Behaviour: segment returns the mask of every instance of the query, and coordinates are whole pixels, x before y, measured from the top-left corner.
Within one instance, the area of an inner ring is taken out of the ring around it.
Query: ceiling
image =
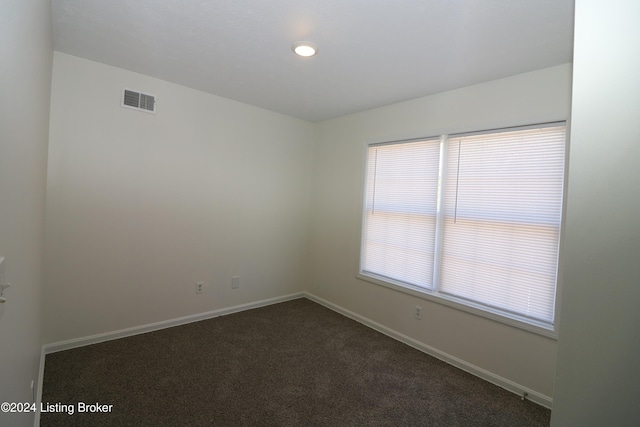
[[[314,122],[410,99],[573,61],[573,0],[52,0],[55,50],[133,71]],[[319,54],[310,58],[296,57],[290,47],[298,40],[310,40],[319,46]]]

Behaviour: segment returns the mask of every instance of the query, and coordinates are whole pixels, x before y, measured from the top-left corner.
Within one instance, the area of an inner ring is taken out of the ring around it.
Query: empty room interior
[[[640,426],[640,341],[637,330],[640,325],[640,167],[640,3],[634,0],[408,1],[157,1],[1,0],[0,9],[0,398],[0,426],[39,426],[43,383],[46,357],[96,344],[267,308],[300,299],[336,313],[551,411],[551,426]],[[533,188],[550,187],[551,208],[512,190],[525,178],[508,175],[514,162],[528,166]],[[526,248],[502,227],[504,223],[532,234]],[[517,159],[554,141],[556,150],[536,151],[536,164]],[[299,42],[308,42],[316,51],[306,58],[293,52]]]

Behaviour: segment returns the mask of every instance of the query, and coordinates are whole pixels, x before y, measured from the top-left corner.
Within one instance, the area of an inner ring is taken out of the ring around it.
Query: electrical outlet
[[[240,284],[240,280],[239,276],[235,276],[231,278],[233,279],[232,280],[231,285],[232,289],[236,289],[239,288]]]
[[[421,306],[415,306],[414,316],[416,319],[420,320],[422,319],[423,311],[422,313],[423,309]]]
[[[203,292],[204,282],[196,282],[196,286],[195,291],[196,294],[199,294]]]

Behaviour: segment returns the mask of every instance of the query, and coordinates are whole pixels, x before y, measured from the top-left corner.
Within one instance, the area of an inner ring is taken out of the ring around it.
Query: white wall
[[[306,286],[309,198],[313,124],[131,72],[56,52],[54,56],[46,227],[45,342],[49,343],[156,322],[302,291]],[[123,87],[157,95],[157,115],[121,108],[120,98]],[[205,281],[205,293],[195,295],[196,281]],[[231,290],[231,276],[240,276],[240,288]]]
[[[298,291],[305,288],[305,252],[310,154],[313,128],[310,124],[129,72],[56,53],[52,104],[51,150],[47,223],[47,275],[46,306],[47,342],[93,334]],[[637,362],[640,288],[638,219],[640,170],[636,166],[640,153],[640,92],[639,33],[640,5],[630,0],[607,3],[577,0],[576,19],[573,116],[567,216],[563,249],[564,273],[557,383],[552,425],[638,425],[640,421]],[[357,257],[363,142],[383,140],[568,117],[570,67],[562,66],[423,98],[318,124],[314,162],[309,291],[427,344],[551,397],[557,342],[355,279]],[[30,401],[30,379],[36,379],[39,358],[44,205],[51,64],[50,2],[5,0],[0,18],[0,57],[12,59],[0,63],[0,256],[7,256],[8,301],[0,310],[0,401]],[[159,96],[158,115],[147,115],[119,108],[119,93],[123,85],[151,92]],[[29,425],[33,417],[0,414],[0,424]],[[426,307],[424,319],[418,323],[410,315],[416,302]],[[242,276],[242,288],[233,292],[228,287],[231,274]],[[195,280],[206,281],[205,293],[198,297],[192,292]]]
[[[537,392],[550,399],[553,392],[557,342],[551,339],[356,279],[358,257],[364,148],[366,142],[436,135],[442,132],[473,130],[569,118],[571,66],[563,65],[397,104],[320,123],[317,127],[314,166],[310,260],[311,283],[310,291],[320,297],[448,354]],[[420,321],[413,318],[414,305],[424,306],[424,318]]]
[[[52,58],[52,39],[50,1],[4,0],[1,6],[0,23],[0,255],[6,257],[6,276],[12,287],[5,292],[8,302],[0,305],[0,402],[32,402],[31,380],[37,380],[41,340],[42,261],[44,238],[44,208]],[[33,414],[7,414],[0,412],[0,425],[16,426],[33,424]]]
[[[640,3],[636,0],[620,0],[608,2],[577,0],[576,5],[571,148],[564,257],[565,265],[557,382],[552,419],[552,426],[639,426],[640,421],[640,197]]]

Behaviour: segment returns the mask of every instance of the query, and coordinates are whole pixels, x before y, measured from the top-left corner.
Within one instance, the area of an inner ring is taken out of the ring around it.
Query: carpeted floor
[[[46,355],[42,402],[55,410],[73,409],[73,414],[50,412],[41,414],[41,426],[420,426],[549,426],[549,410],[438,360],[306,299],[299,299],[222,317]],[[110,413],[78,412],[79,403],[112,405]]]

